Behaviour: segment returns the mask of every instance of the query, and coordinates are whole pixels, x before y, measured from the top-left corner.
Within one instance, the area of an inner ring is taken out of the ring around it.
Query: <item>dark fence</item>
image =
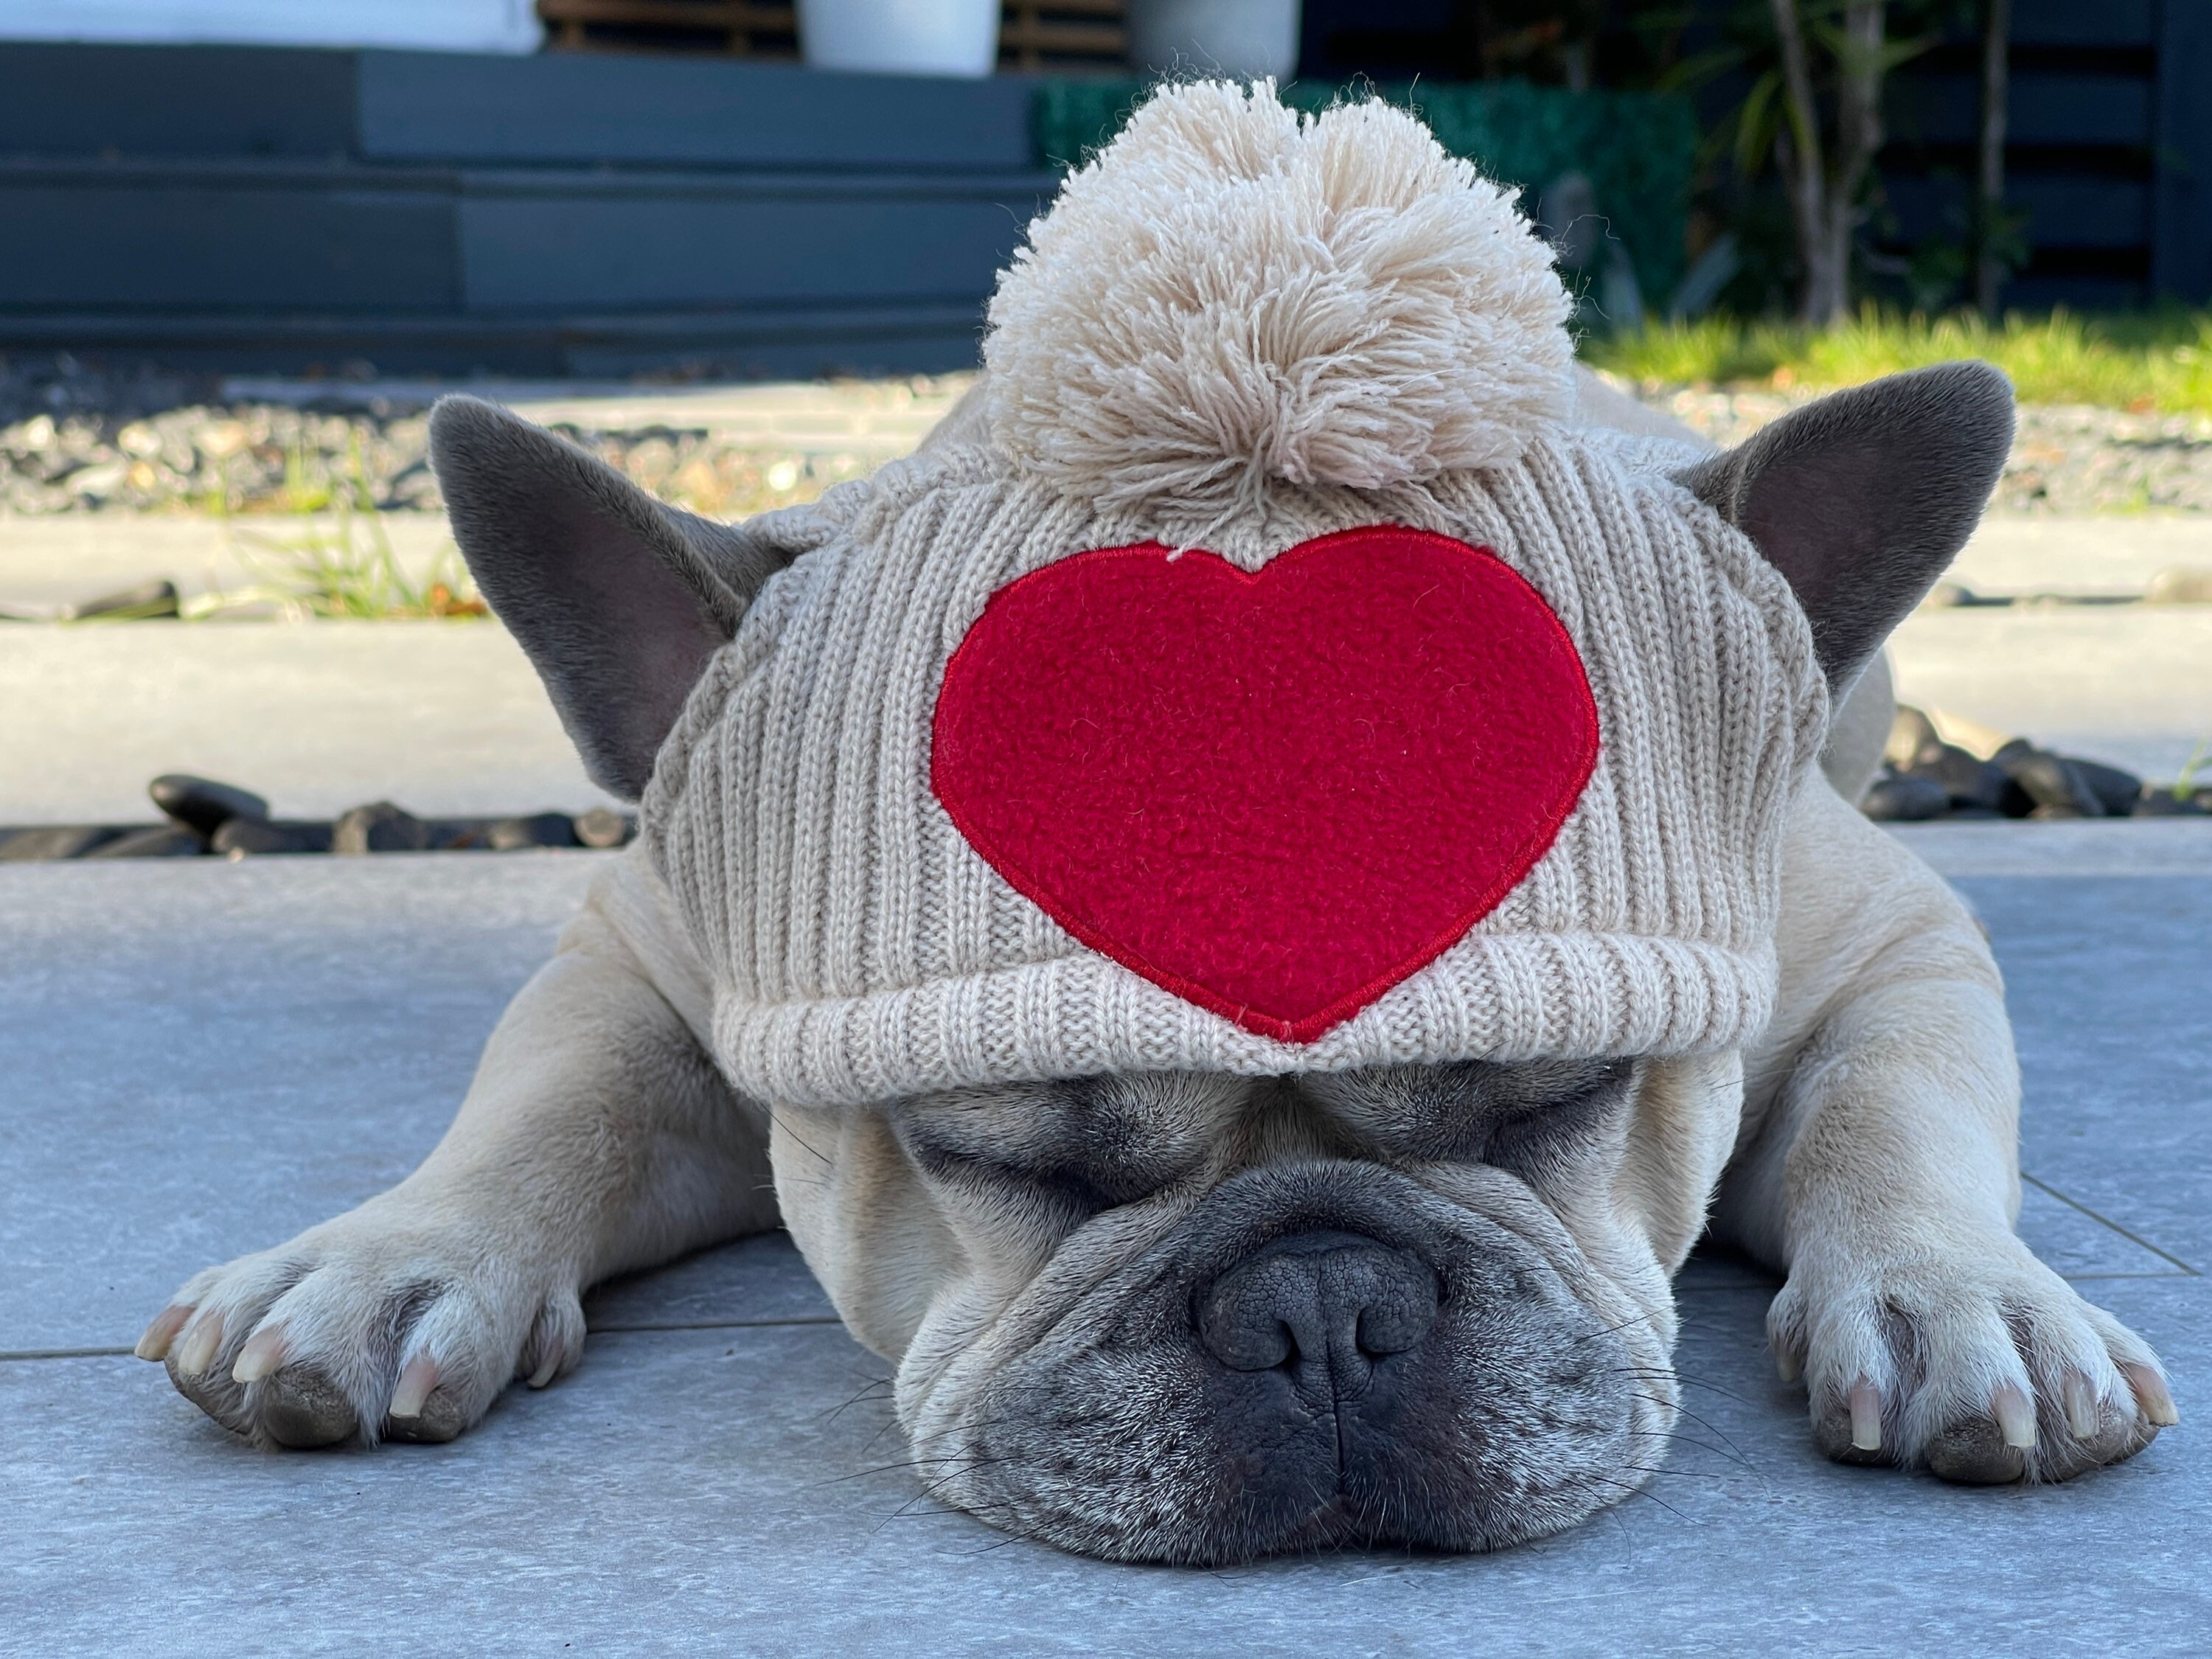
[[[927,370],[969,365],[991,281],[1054,181],[1031,154],[1030,82],[847,76],[741,63],[556,54],[514,58],[363,52],[4,46],[0,62],[0,350],[45,348],[292,371],[364,361],[381,370],[590,375],[688,365],[726,374]]]
[[[687,368],[727,375],[938,370],[971,364],[991,281],[1052,186],[1066,139],[1048,134],[1051,83],[1014,74],[978,82],[840,75],[726,59],[559,53],[512,58],[367,52],[0,45],[0,352],[54,349],[237,369],[588,374]],[[2028,260],[2007,295],[2012,303],[2105,308],[2212,293],[2212,0],[2016,0],[2008,201],[2024,215]],[[1633,253],[1648,301],[1663,304],[1678,261],[1682,143],[1658,101],[1426,83],[1403,89],[1454,146],[1540,191],[1566,160],[1589,175],[1598,208]],[[1977,118],[1974,43],[1961,37],[1893,77],[1882,235],[1897,258],[1965,234]],[[1331,4],[1313,0],[1308,58]],[[1390,13],[1390,0],[1341,0],[1371,16]],[[1333,61],[1300,88],[1341,85]],[[1100,118],[1070,108],[1085,134]]]
[[[2007,289],[2007,302],[2033,308],[2061,302],[2084,308],[2122,308],[2163,296],[2198,302],[2212,297],[2212,6],[2204,0],[2014,0],[2006,204],[2024,216],[2027,262]],[[1945,43],[1893,77],[1888,116],[1892,143],[1883,159],[1891,252],[1964,236],[1978,125],[1978,44],[1963,38]]]

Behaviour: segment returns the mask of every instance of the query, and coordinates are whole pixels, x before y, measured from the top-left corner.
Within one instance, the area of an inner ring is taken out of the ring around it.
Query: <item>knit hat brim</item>
[[[1777,966],[1771,948],[1741,951],[1680,939],[1598,933],[1477,933],[1314,1043],[1283,1042],[1256,1035],[1173,995],[1107,958],[1083,950],[1053,960],[951,977],[879,994],[768,1003],[726,994],[714,1009],[714,1040],[725,1066],[738,1088],[800,1107],[857,1106],[954,1088],[1136,1071],[1194,1070],[1258,1076],[1344,1070],[1379,1064],[1679,1054],[1733,1049],[1765,1024],[1772,1005]]]

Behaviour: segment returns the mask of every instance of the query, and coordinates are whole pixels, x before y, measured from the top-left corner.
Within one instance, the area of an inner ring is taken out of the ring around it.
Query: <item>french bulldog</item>
[[[1480,1551],[1555,1533],[1639,1488],[1662,1456],[1678,1411],[1669,1279],[1707,1236],[1787,1275],[1766,1323],[1782,1379],[1804,1384],[1813,1437],[1828,1456],[1973,1482],[2058,1481],[2133,1455],[2177,1414],[2151,1349],[2036,1259],[2015,1234],[2017,1073],[1997,969],[1969,910],[1928,867],[1851,806],[1874,771],[1891,713],[1881,643],[1950,560],[1975,522],[2009,442],[2010,389],[1987,368],[1954,364],[1832,395],[1682,472],[1680,486],[1741,530],[1790,580],[1840,705],[1826,754],[1789,805],[1774,1014],[1741,1050],[1701,1056],[1406,1066],[1269,1076],[1133,1072],[953,1091],[833,1109],[739,1094],[718,1064],[703,957],[641,846],[605,858],[582,912],[496,1027],[455,1123],[400,1185],[274,1248],[194,1274],[152,1322],[137,1349],[218,1423],[264,1448],[453,1439],[480,1420],[512,1380],[544,1389],[579,1364],[591,1285],[733,1237],[787,1226],[854,1335],[896,1367],[897,1413],[936,1495],[1007,1531],[1109,1559],[1210,1564],[1324,1547],[1391,1542]],[[529,651],[598,776],[635,796],[697,678],[787,556],[771,536],[711,524],[658,503],[584,452],[486,404],[452,398],[433,416],[434,454],[460,544],[485,592]],[[1578,419],[1650,430],[1657,417],[1583,375]],[[980,386],[930,441],[975,425]]]

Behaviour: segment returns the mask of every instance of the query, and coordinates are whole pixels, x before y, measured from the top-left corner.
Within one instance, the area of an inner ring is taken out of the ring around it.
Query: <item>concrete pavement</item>
[[[1004,1537],[930,1502],[881,1401],[885,1367],[836,1328],[789,1247],[775,1237],[713,1252],[592,1298],[591,1346],[578,1373],[543,1394],[511,1391],[481,1427],[449,1446],[311,1454],[257,1454],[213,1426],[126,1348],[173,1285],[198,1266],[269,1244],[397,1179],[439,1134],[502,1002],[542,958],[600,854],[0,867],[0,1653],[32,1655],[551,1651],[818,1654],[1698,1654],[2189,1653],[2212,1622],[2212,1462],[2199,1421],[2212,1380],[2212,1233],[2201,1186],[2212,1157],[2206,942],[2212,935],[2212,825],[1944,824],[1900,832],[1958,877],[1987,920],[2010,985],[2026,1074],[2024,1232],[2051,1261],[2155,1343],[2171,1366],[2185,1421],[2133,1462],[2063,1488],[1977,1490],[1822,1462],[1765,1358],[1760,1324],[1771,1284],[1736,1263],[1698,1259],[1683,1275],[1680,1365],[1697,1418],[1651,1492],[1538,1546],[1474,1559],[1366,1552],[1207,1573],[1101,1565]]]
[[[412,622],[278,623],[272,622],[0,626],[0,823],[144,819],[147,779],[179,769],[236,781],[269,797],[285,815],[320,816],[383,797],[423,813],[498,813],[599,805],[524,658],[495,624]],[[1903,698],[2169,781],[2212,729],[2212,605],[2014,606],[1921,611],[1907,619],[1891,644]],[[238,586],[267,574],[270,540],[306,533],[297,520],[85,517],[0,520],[0,601],[60,603],[167,574],[189,592]],[[1953,577],[1988,595],[2138,592],[2154,572],[2172,563],[2212,564],[2212,520],[1989,520],[1955,565]],[[392,514],[385,520],[401,562],[419,577],[450,545],[442,519]]]
[[[1923,610],[1908,617],[1892,637],[1889,646],[1899,701],[1965,717],[2008,736],[2027,736],[2046,747],[2122,766],[2156,782],[2174,780],[2200,741],[2212,736],[2212,605]]]
[[[283,549],[312,536],[335,537],[338,521],[327,516],[106,514],[0,518],[0,605],[61,604],[164,576],[189,595],[264,581],[283,564]],[[2156,572],[2172,564],[2212,564],[2212,518],[2143,516],[2075,519],[2013,517],[1986,519],[1950,571],[1951,578],[1987,595],[2139,593]],[[417,575],[453,546],[441,514],[392,513],[379,520],[403,567]],[[928,424],[919,421],[871,435],[884,460],[911,449]],[[763,437],[763,447],[787,447],[795,453],[830,438],[796,424]],[[552,404],[525,406],[538,418],[583,415],[583,409]],[[367,546],[366,526],[356,526],[357,542]]]
[[[389,799],[420,815],[460,816],[590,808],[610,799],[588,781],[528,661],[506,630],[488,621],[159,623],[0,625],[0,823],[142,822],[157,816],[145,797],[146,782],[163,772],[185,771],[244,785],[265,796],[279,817],[325,817],[374,799]]]

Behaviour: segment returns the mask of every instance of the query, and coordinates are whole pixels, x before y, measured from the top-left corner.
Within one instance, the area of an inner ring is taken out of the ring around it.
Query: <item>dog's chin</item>
[[[1273,1554],[1376,1545],[1483,1552],[1562,1530],[1640,1486],[1674,1420],[1674,1383],[1655,1325],[1595,1278],[1555,1223],[1540,1238],[1521,1214],[1511,1226],[1370,1164],[1319,1163],[1249,1171],[1215,1188],[1170,1234],[1047,1321],[1043,1336],[967,1373],[954,1400],[939,1394],[916,1428],[917,1448],[943,1475],[937,1494],[1003,1529],[1104,1559],[1217,1565]]]

